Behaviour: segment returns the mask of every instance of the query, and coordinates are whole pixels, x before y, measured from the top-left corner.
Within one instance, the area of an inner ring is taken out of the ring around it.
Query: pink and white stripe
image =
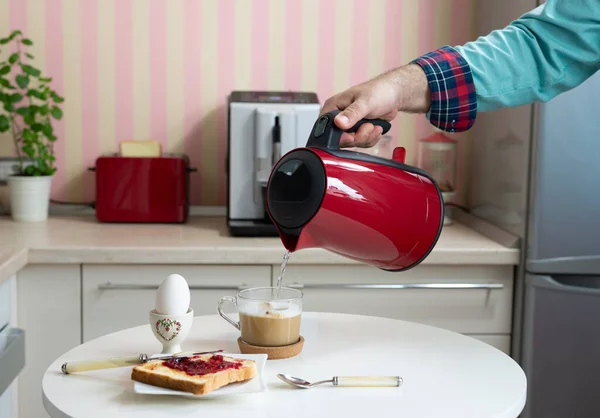
[[[150,48],[151,52],[149,61],[150,69],[151,100],[150,103],[150,129],[151,139],[155,140],[160,142],[164,151],[168,150],[167,135],[167,50],[167,22],[166,18],[167,14],[167,2],[163,0],[149,0],[150,38]]]
[[[59,94],[64,94],[63,59],[62,0],[46,0],[46,67],[45,65],[46,74],[53,79],[52,87]],[[56,159],[57,172],[53,181],[53,196],[55,199],[64,200],[68,199],[68,194],[67,185],[68,181],[65,170],[65,119],[69,116],[65,115],[62,120],[54,123],[54,130],[58,140],[54,143],[54,148]],[[26,6],[31,7],[30,2],[22,1]]]
[[[60,93],[69,92],[81,106],[81,111],[65,112],[64,120],[55,125],[59,140],[56,145],[57,171],[52,194],[53,199],[78,201],[94,199],[94,174],[84,172],[101,152],[117,152],[120,140],[158,139],[166,152],[185,151],[199,172],[192,176],[191,197],[194,205],[224,205],[227,179],[225,171],[227,110],[226,101],[229,92],[239,88],[266,89],[273,85],[288,90],[311,90],[317,92],[322,102],[337,91],[363,81],[444,43],[457,44],[474,37],[474,27],[470,20],[476,4],[476,0],[420,0],[417,7],[414,0],[280,0],[206,0],[0,0],[7,3],[8,17],[0,20],[0,35],[16,28],[36,36],[33,41],[43,46],[43,53],[37,66],[54,79],[53,86]],[[392,134],[397,143],[409,147],[409,158],[414,158],[416,139],[432,132],[424,116],[405,115],[395,120]],[[67,37],[74,27],[81,33],[77,43]],[[76,80],[67,76],[74,67],[78,69]],[[68,7],[77,7],[78,13],[69,13]],[[100,48],[113,38],[110,48]],[[236,58],[235,49],[246,55]],[[236,14],[241,6],[246,12]],[[407,34],[407,26],[415,29]]]
[[[98,85],[98,48],[82,48],[81,78],[83,82],[81,86],[82,120],[83,134],[82,141],[83,167],[92,167],[96,158],[99,154],[99,142],[98,119],[99,110]],[[81,14],[80,29],[82,36],[82,45],[97,45],[97,31],[98,27],[97,14],[98,0],[87,0],[81,3]],[[72,198],[84,201],[92,201],[94,197],[94,190],[90,187],[83,187],[84,195]],[[93,184],[93,172],[84,172],[84,178],[88,184]]]

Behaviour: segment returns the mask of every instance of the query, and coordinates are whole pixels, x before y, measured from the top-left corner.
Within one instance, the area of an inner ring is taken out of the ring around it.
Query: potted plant
[[[12,217],[14,221],[31,222],[43,221],[47,219],[52,177],[56,171],[54,149],[53,145],[57,138],[54,134],[52,121],[62,119],[63,113],[59,105],[65,100],[50,87],[51,79],[42,75],[40,70],[31,65],[34,58],[26,49],[33,45],[32,41],[24,37],[20,30],[15,30],[8,37],[0,39],[0,133],[9,132],[13,139],[18,161],[13,175],[8,178]]]

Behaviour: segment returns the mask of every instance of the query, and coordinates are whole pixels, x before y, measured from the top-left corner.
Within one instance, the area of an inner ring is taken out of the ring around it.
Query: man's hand
[[[424,72],[417,64],[410,64],[380,75],[373,79],[353,87],[328,99],[321,110],[321,114],[337,109],[342,111],[335,118],[336,125],[341,129],[345,130],[350,128],[363,118],[373,119],[378,118],[390,121],[396,117],[398,111],[417,113],[424,113],[428,111],[431,101],[429,86]],[[369,123],[361,126],[356,133],[344,133],[340,141],[340,147],[373,147],[379,140],[382,133],[382,128]]]

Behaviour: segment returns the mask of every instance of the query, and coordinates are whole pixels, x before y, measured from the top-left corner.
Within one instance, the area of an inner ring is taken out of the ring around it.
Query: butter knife
[[[97,360],[88,360],[65,362],[61,367],[61,371],[65,374],[95,370],[113,368],[117,368],[143,364],[150,361],[154,361],[165,360],[173,358],[216,353],[224,351],[222,350],[215,350],[213,351],[186,353],[179,353],[174,355],[170,355],[150,358],[147,354],[140,354],[139,356],[110,358]]]

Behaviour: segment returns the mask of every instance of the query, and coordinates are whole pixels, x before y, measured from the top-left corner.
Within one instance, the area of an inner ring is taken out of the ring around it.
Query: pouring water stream
[[[288,260],[291,254],[290,250],[286,250],[283,257],[279,277],[278,275],[277,281],[275,297],[276,300],[279,299],[279,295]]]

